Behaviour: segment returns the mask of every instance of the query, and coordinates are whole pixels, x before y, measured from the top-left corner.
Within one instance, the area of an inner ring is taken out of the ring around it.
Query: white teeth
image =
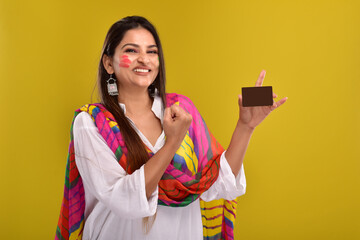
[[[148,72],[151,70],[147,69],[135,69],[132,71],[139,72]]]

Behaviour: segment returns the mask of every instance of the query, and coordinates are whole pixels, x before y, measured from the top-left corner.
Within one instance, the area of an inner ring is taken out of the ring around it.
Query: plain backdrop
[[[239,1],[231,0],[136,1],[0,0],[0,132],[1,136],[0,187],[0,239],[53,239],[58,219],[62,197],[71,121],[75,110],[84,104],[97,101],[96,93],[91,100],[101,48],[107,31],[114,22],[128,15],[146,16],[157,28],[164,47],[167,75],[167,91],[184,94],[192,99],[213,133],[223,146],[227,148],[238,117],[237,95],[241,93],[241,87],[253,86],[261,70],[268,70],[264,85],[271,85],[280,98],[288,96],[288,102],[271,114],[254,132],[244,163],[248,186],[246,194],[238,199],[238,212],[235,233],[236,239],[254,240],[259,239],[275,240],[290,239],[360,239],[360,198],[360,92],[360,2],[347,0],[303,0],[299,1],[271,0]]]

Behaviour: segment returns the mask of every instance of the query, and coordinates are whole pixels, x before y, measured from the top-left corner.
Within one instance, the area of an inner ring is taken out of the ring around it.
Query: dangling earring
[[[116,79],[112,78],[112,74],[110,74],[110,78],[107,81],[107,88],[109,95],[114,96],[115,96],[119,95],[116,82]]]

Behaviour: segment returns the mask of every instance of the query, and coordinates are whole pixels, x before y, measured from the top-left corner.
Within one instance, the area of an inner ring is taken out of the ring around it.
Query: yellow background
[[[0,239],[53,239],[61,205],[70,125],[75,109],[90,101],[95,81],[100,52],[105,35],[112,23],[128,15],[143,15],[155,24],[159,32],[165,52],[168,92],[177,92],[189,96],[197,106],[213,133],[224,146],[228,144],[238,116],[237,97],[243,86],[253,86],[262,68],[268,71],[263,85],[271,85],[280,97],[289,96],[288,102],[274,112],[256,129],[246,155],[245,168],[248,184],[247,193],[239,199],[236,239],[360,239],[360,126],[359,100],[360,91],[360,2],[347,0],[255,1],[186,1],[59,1],[0,0],[0,99],[1,107],[0,130],[1,134],[0,189]]]

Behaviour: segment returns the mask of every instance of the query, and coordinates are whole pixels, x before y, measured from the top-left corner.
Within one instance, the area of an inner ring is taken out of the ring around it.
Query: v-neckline
[[[140,130],[136,129],[137,133],[142,136],[141,139],[153,154],[155,154],[159,149],[159,145],[161,142],[161,141],[165,136],[164,130],[162,130],[161,134],[160,134],[155,143],[155,145],[152,145],[152,144],[147,138]]]
[[[135,130],[139,135],[141,139],[153,154],[159,150],[156,150],[158,145],[160,144],[159,142],[165,135],[163,128],[162,131],[160,135],[158,137],[155,143],[155,145],[152,145],[152,144],[144,134],[138,129],[133,121],[127,116],[126,117],[130,122],[133,126]]]

